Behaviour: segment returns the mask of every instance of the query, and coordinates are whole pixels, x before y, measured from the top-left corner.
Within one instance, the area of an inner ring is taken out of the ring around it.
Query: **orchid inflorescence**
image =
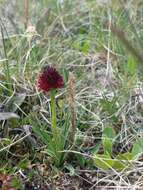
[[[54,67],[50,66],[46,66],[40,74],[38,80],[38,88],[46,92],[50,91],[54,89],[62,88],[64,87],[64,83],[63,78]]]

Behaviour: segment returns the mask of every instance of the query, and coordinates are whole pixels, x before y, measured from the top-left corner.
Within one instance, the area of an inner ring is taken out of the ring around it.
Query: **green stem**
[[[53,140],[52,138],[53,142],[54,149],[55,159],[55,163],[58,167],[59,166],[61,158],[61,153],[59,153],[59,150],[61,150],[61,142],[60,131],[58,130],[59,128],[57,126],[56,108],[56,100],[55,98],[56,90],[52,89],[54,90],[51,90],[50,94],[51,102],[51,110],[52,124],[51,128],[52,130]]]
[[[51,90],[50,94],[51,92],[50,96],[51,100],[51,110],[52,124],[52,129],[53,137],[56,137],[57,133],[57,124],[56,111],[56,107],[55,94],[55,90],[53,90],[55,89]]]
[[[3,27],[1,26],[0,25],[1,30],[2,40],[4,52],[5,58],[6,59],[5,62],[4,66],[4,70],[6,77],[7,86],[9,90],[12,90],[12,87],[10,81],[11,83],[10,74],[9,67],[9,63],[7,54],[5,42],[4,35]]]

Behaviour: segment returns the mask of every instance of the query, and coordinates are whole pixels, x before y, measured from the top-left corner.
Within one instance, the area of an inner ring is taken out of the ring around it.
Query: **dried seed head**
[[[75,88],[76,84],[75,77],[72,72],[71,74],[70,72],[69,76],[68,89],[68,99],[69,105],[71,112],[71,124],[72,122],[71,128],[71,130],[70,139],[72,143],[74,140],[76,129],[76,113],[75,98],[76,92]]]

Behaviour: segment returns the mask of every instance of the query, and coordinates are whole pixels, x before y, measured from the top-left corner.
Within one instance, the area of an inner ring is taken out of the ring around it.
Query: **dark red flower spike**
[[[47,92],[53,89],[63,88],[64,87],[64,83],[63,78],[58,72],[56,69],[51,66],[46,66],[40,74],[38,80],[38,88],[46,92]]]

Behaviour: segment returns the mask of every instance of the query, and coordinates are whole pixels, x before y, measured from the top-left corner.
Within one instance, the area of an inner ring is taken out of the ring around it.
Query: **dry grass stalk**
[[[25,30],[28,26],[29,22],[29,0],[24,0],[24,20]]]
[[[50,8],[47,8],[43,14],[41,15],[36,24],[36,28],[39,34],[40,33],[41,34],[42,32],[42,35],[44,31],[44,27],[47,26],[49,17],[50,16],[51,10]]]
[[[124,32],[118,28],[113,26],[111,26],[111,30],[119,39],[125,46],[128,51],[140,62],[142,63],[143,61],[143,56],[138,49],[131,44],[131,41],[130,43],[126,36]]]
[[[76,113],[75,98],[76,93],[75,86],[76,81],[75,83],[75,77],[73,73],[70,73],[69,75],[68,90],[68,101],[71,113],[71,123],[70,136],[70,140],[73,144],[74,140],[76,131]]]

